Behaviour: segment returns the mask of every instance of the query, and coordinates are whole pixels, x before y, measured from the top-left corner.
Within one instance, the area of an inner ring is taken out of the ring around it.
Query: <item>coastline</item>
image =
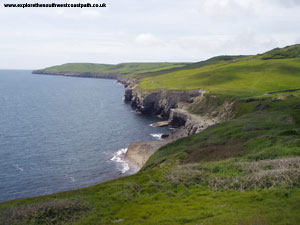
[[[78,72],[48,72],[41,70],[34,70],[33,69],[32,74],[45,75],[65,76],[72,77],[90,78],[110,79],[113,79],[118,80],[118,79],[120,76],[120,74],[108,74],[92,73],[86,72],[82,73]]]
[[[0,203],[0,224],[118,224],[231,224],[295,224],[299,222],[300,176],[300,91],[295,91],[300,85],[297,75],[297,60],[300,46],[271,51],[242,59],[238,56],[220,56],[174,71],[151,73],[133,73],[136,67],[113,70],[85,68],[81,65],[56,67],[46,71],[86,71],[130,74],[114,80],[63,79],[52,77],[35,77],[26,72],[23,79],[13,79],[3,93],[4,119],[4,147],[3,182],[3,191],[0,198],[19,199]],[[33,196],[17,198],[17,194],[34,192],[40,193]],[[103,78],[66,73],[60,76]],[[47,193],[42,191],[60,189],[61,186],[66,189]],[[9,126],[23,123],[24,120],[29,126]],[[103,176],[108,180],[97,179]],[[143,142],[138,140],[157,140]],[[15,96],[21,97],[14,101]]]
[[[129,168],[125,171],[124,167],[121,171],[122,174],[129,170],[134,172],[130,174],[134,174],[139,171],[146,162],[150,156],[156,152],[159,148],[183,136],[178,135],[180,132],[182,135],[182,129],[178,133],[178,128],[175,135],[175,131],[170,132],[162,134],[168,137],[167,138],[151,141],[140,141],[131,143],[128,148],[121,149],[117,151],[111,160],[120,163],[124,164],[124,163],[128,164]],[[101,79],[110,79],[115,80],[126,89],[130,85],[133,80],[128,80],[123,79],[117,74],[102,74],[80,73],[68,73],[70,72],[65,73],[61,72],[62,73],[52,73],[36,71],[32,71],[32,74],[41,75],[65,76],[68,77],[92,78]],[[153,125],[157,127],[164,126],[170,126],[168,121],[160,121]],[[117,154],[122,155],[122,159],[119,158],[115,159]],[[124,98],[125,103],[130,104],[125,98]],[[143,113],[136,109],[136,111],[143,115]],[[125,91],[124,96],[125,97],[126,93]],[[122,151],[122,153],[119,152]]]
[[[175,129],[168,133],[161,136],[165,136],[164,135],[167,137],[160,139],[162,140],[151,141],[147,141],[133,142],[128,148],[125,155],[125,158],[128,162],[130,166],[134,168],[138,171],[144,166],[149,158],[158,150],[165,145],[166,145],[178,139],[183,137],[188,136],[188,135],[184,129],[180,128],[179,129]]]
[[[233,104],[223,106],[221,112],[216,115],[196,115],[189,112],[188,106],[193,103],[206,101],[204,96],[207,92],[203,90],[181,91],[170,91],[166,90],[150,91],[141,90],[138,88],[138,80],[129,78],[124,78],[118,74],[102,74],[80,73],[67,72],[51,73],[40,70],[38,71],[32,71],[33,74],[77,77],[107,79],[113,79],[124,86],[125,90],[124,97],[124,102],[131,105],[132,108],[137,112],[143,115],[155,115],[168,121],[162,121],[156,124],[158,126],[168,126],[173,129],[170,133],[164,134],[162,140],[152,141],[141,141],[131,143],[124,155],[124,159],[127,161],[130,168],[137,172],[142,168],[150,157],[160,148],[180,138],[196,134],[211,126],[227,119]]]
[[[159,126],[168,126],[173,129],[170,133],[164,134],[160,143],[152,142],[142,142],[132,143],[129,147],[125,157],[129,162],[140,169],[144,166],[149,158],[160,148],[180,138],[194,135],[208,128],[209,127],[232,118],[235,104],[235,101],[226,101],[221,104],[215,104],[215,96],[207,95],[208,92],[201,90],[182,91],[164,90],[157,90],[151,91],[143,90],[138,87],[138,81],[128,79],[119,81],[121,83],[125,86],[125,101],[129,104],[138,112],[145,115],[154,115],[168,120],[155,124]],[[192,104],[202,107],[202,109],[209,109],[206,113],[200,114],[195,114],[189,111]]]

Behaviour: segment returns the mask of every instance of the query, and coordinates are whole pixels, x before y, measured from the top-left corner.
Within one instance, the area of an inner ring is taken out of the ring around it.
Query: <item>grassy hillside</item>
[[[70,72],[81,73],[104,74],[118,74],[122,75],[131,74],[132,76],[140,74],[147,72],[154,72],[162,70],[166,70],[172,68],[178,68],[187,65],[187,63],[124,63],[116,65],[106,64],[79,63],[69,63],[64,65],[55,66],[36,71],[34,72],[42,71],[50,73],[61,73]]]
[[[76,224],[80,225],[99,224],[122,224],[126,225],[155,224],[165,224],[174,225],[178,224],[267,225],[271,224],[294,225],[300,224],[300,90],[289,92],[285,90],[300,88],[299,58],[290,56],[284,59],[263,59],[266,55],[278,55],[278,49],[261,55],[243,57],[215,58],[201,63],[188,65],[183,69],[173,68],[163,72],[143,73],[140,86],[149,89],[163,88],[184,90],[199,88],[207,89],[218,95],[237,99],[234,109],[234,119],[211,127],[196,135],[180,139],[161,148],[150,158],[142,170],[134,175],[114,180],[87,188],[46,196],[0,203],[0,225],[13,224]],[[252,96],[263,96],[263,98],[248,98]]]
[[[300,118],[299,95],[292,96],[286,95],[284,101],[273,101],[272,98],[248,102],[242,100],[236,109],[236,119],[212,127],[194,136],[183,138],[162,148],[152,156],[142,171],[135,175],[111,181],[91,187],[42,197],[8,202],[0,204],[0,224],[129,224],[239,224],[299,224],[300,220]]]
[[[154,70],[141,73],[137,74],[130,74],[125,77],[136,77],[140,78],[152,76],[157,76],[168,73],[184,70],[189,69],[199,68],[204,66],[211,65],[223,62],[227,62],[241,59],[248,56],[244,56],[240,55],[242,56],[219,56],[211,58],[210,59],[194,63],[189,63],[183,66],[179,66],[175,67],[176,66],[172,66],[169,68],[164,68],[163,70],[159,70],[155,71]]]
[[[141,88],[150,90],[161,89],[181,90],[204,89],[209,91],[214,94],[228,96],[235,98],[240,98],[254,96],[259,96],[269,92],[280,91],[291,89],[296,89],[300,88],[300,59],[296,53],[300,49],[297,45],[287,48],[274,50],[262,55],[256,56],[241,57],[233,60],[223,61],[215,61],[211,64],[197,66],[193,64],[187,67],[196,67],[190,69],[185,67],[174,72],[164,73],[157,76],[149,76],[142,79],[140,83]],[[276,54],[286,55],[287,58],[274,59]],[[288,56],[286,51],[292,54]]]
[[[300,46],[299,44],[297,45],[288,46],[284,48],[276,48],[272,50],[261,55],[261,58],[265,60],[272,59],[277,59],[294,58],[300,58]]]
[[[48,72],[83,72],[81,73],[88,72],[94,72],[96,73],[100,71],[108,69],[112,67],[112,65],[108,64],[102,64],[84,63],[68,63],[66,64],[60,65],[46,68],[41,70]],[[37,71],[39,71],[38,69]]]

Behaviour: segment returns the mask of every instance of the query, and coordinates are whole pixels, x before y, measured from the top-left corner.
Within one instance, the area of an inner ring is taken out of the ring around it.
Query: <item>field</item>
[[[173,68],[179,68],[188,65],[188,63],[124,63],[116,65],[108,64],[103,64],[83,63],[69,63],[61,65],[46,68],[42,70],[36,70],[39,71],[43,71],[51,73],[55,73],[60,72],[62,73],[67,72],[84,73],[101,74],[116,74],[125,75],[130,74],[130,76],[136,76],[148,72],[155,72],[163,70],[167,70]]]
[[[143,78],[140,84],[140,88],[153,90],[157,89],[184,90],[201,89],[207,90],[214,94],[230,96],[237,98],[243,97],[258,96],[265,94],[269,92],[291,89],[296,89],[300,87],[300,59],[273,59],[269,60],[253,59],[249,60],[245,59],[235,62],[224,62],[198,68],[192,69],[186,69],[164,74],[157,76]]]

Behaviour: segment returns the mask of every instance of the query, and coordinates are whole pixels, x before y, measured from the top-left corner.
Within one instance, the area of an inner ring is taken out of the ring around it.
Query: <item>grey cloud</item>
[[[300,42],[300,17],[299,10],[300,0],[190,0],[186,3],[178,0],[151,0],[147,1],[133,0],[106,0],[108,8],[95,11],[80,9],[30,9],[10,10],[0,7],[0,21],[7,21],[0,24],[0,68],[31,69],[44,67],[69,62],[80,62],[117,63],[125,61],[196,61],[220,54],[254,54],[279,46],[290,45]],[[34,4],[36,0],[26,0]],[[102,1],[100,0],[82,0],[86,1]]]
[[[280,5],[281,6],[289,8],[293,7],[297,7],[300,6],[300,0],[269,0],[270,4],[271,2],[274,3],[274,2]]]

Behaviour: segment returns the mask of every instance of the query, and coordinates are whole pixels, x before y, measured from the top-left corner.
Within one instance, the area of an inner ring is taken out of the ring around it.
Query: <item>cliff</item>
[[[126,88],[125,91],[125,102],[129,103],[138,113],[150,115],[156,115],[162,118],[167,118],[169,121],[169,125],[175,128],[183,128],[187,130],[187,135],[193,135],[212,125],[232,118],[235,101],[225,101],[220,104],[216,103],[217,99],[216,97],[201,89],[197,90],[183,91],[163,90],[149,91],[140,89],[136,81],[130,80],[122,81]],[[205,113],[192,113],[190,109],[192,106],[196,106],[201,109],[206,109]]]
[[[200,89],[196,90],[181,91],[167,90],[160,90],[150,91],[139,88],[139,79],[135,78],[126,78],[118,74],[105,74],[85,72],[86,73],[76,72],[51,72],[43,70],[40,70],[32,72],[35,74],[40,74],[64,76],[100,78],[109,79],[117,79],[119,83],[123,84],[125,88],[125,102],[129,103],[138,113],[149,115],[155,115],[165,119],[164,124],[176,129],[168,134],[165,134],[163,141],[137,142],[130,145],[125,158],[134,166],[140,168],[145,164],[149,157],[155,153],[162,146],[183,137],[194,135],[207,128],[213,125],[231,118],[234,102],[225,102],[220,105],[216,104],[217,101],[215,96],[207,94],[208,92]],[[205,113],[200,114],[191,112],[191,106],[196,106],[196,108],[205,109]]]
[[[138,169],[142,167],[146,163],[150,156],[156,152],[158,150],[157,149],[170,142],[160,141],[150,141],[146,142],[136,142],[131,144],[128,149],[126,153],[125,157],[130,164],[131,167],[138,168]]]
[[[138,112],[142,114],[153,115],[168,119],[168,125],[174,129],[171,133],[164,135],[165,137],[163,141],[138,142],[130,145],[126,154],[125,158],[135,166],[140,168],[144,166],[150,156],[154,154],[159,148],[182,137],[194,135],[207,128],[218,123],[231,119],[233,116],[235,101],[225,101],[219,105],[217,102],[217,98],[203,90],[180,91],[162,90],[150,91],[139,89],[137,81],[132,80],[125,80],[121,81],[125,86],[125,102],[129,103]],[[199,109],[203,109],[204,113],[200,114],[191,113],[191,106],[195,106]]]
[[[172,108],[178,108],[180,103],[192,103],[194,98],[200,96],[203,92],[202,90],[182,91],[159,90],[155,91],[151,91],[143,90],[139,88],[136,80],[128,80],[124,81],[126,89],[125,90],[125,101],[131,104],[131,106],[139,112],[143,114],[153,115],[157,115],[164,118],[168,118]]]

